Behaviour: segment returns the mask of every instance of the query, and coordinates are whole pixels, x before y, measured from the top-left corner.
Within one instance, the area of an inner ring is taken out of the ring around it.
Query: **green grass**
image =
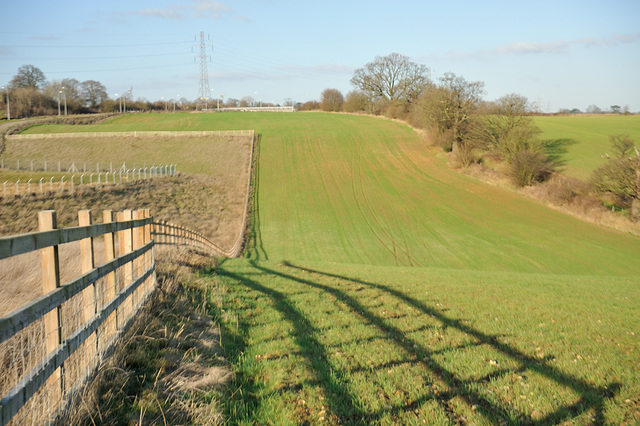
[[[208,279],[218,289],[215,304],[209,308],[223,323],[223,346],[236,375],[224,398],[227,418],[237,424],[362,423],[391,424],[405,423],[544,424],[561,422],[631,424],[640,422],[640,334],[640,281],[640,238],[591,225],[554,211],[511,192],[489,186],[449,169],[443,154],[424,146],[416,135],[404,124],[375,118],[332,114],[246,114],[154,115],[123,117],[95,128],[105,130],[198,130],[255,129],[261,136],[250,258],[224,261]]]
[[[458,271],[418,268],[314,264],[307,265],[237,260],[222,264],[215,279],[223,296],[218,310],[235,314],[226,321],[223,344],[238,376],[228,393],[227,415],[237,424],[264,423],[318,423],[324,419],[330,423],[417,424],[425,420],[430,424],[559,423],[569,419],[577,424],[638,422],[640,408],[638,379],[638,325],[637,304],[640,294],[636,279],[552,276],[548,275]]]
[[[565,162],[564,173],[582,179],[588,179],[591,172],[605,161],[601,156],[610,151],[609,135],[628,133],[640,144],[640,115],[618,116],[604,115],[606,116],[553,116],[535,117],[534,121],[543,131],[541,139],[553,141],[559,152],[561,160]]]

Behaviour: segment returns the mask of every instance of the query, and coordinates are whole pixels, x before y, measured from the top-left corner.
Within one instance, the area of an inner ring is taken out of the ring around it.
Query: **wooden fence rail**
[[[254,130],[221,130],[219,131],[140,131],[118,132],[85,132],[63,133],[29,134],[9,135],[5,136],[7,140],[11,140],[53,138],[68,138],[113,137],[195,137],[218,136],[253,136]]]
[[[126,210],[115,215],[111,210],[103,211],[103,224],[92,224],[90,210],[79,211],[79,227],[57,229],[55,211],[39,212],[39,232],[0,238],[0,260],[35,251],[41,252],[43,295],[38,299],[0,319],[0,425],[29,423],[42,424],[53,421],[60,412],[72,404],[79,391],[130,324],[137,312],[151,295],[156,287],[154,244],[185,245],[217,255],[226,256],[228,252],[220,248],[198,233],[183,227],[163,222],[153,222],[148,210]],[[58,246],[72,242],[80,242],[81,276],[65,284],[61,285]],[[93,243],[98,237],[104,240],[104,261],[97,267]]]

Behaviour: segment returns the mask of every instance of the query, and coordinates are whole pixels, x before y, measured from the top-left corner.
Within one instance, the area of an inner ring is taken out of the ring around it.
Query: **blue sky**
[[[23,1],[0,0],[0,85],[6,84],[23,64],[32,64],[43,70],[48,80],[68,78],[100,80],[112,97],[133,87],[133,96],[153,100],[183,97],[194,99],[198,96],[199,42],[196,37],[202,31],[208,34],[208,70],[212,97],[241,98],[248,95],[258,100],[282,104],[287,97],[299,101],[318,99],[324,88],[337,88],[345,94],[353,88],[350,83],[354,70],[378,57],[397,52],[431,68],[433,80],[450,71],[469,80],[485,82],[485,99],[492,100],[509,93],[522,94],[545,111],[576,107],[584,110],[592,104],[606,110],[612,104],[628,105],[632,111],[640,111],[640,0],[471,1],[285,0],[112,0],[103,2],[67,0]]]

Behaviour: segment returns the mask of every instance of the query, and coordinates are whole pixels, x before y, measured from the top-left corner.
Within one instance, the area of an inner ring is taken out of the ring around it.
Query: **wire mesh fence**
[[[40,232],[0,238],[0,259],[36,250],[41,252],[43,286],[43,296],[0,319],[0,364],[2,371],[0,378],[0,424],[43,424],[49,422],[72,402],[76,395],[152,292],[155,286],[155,266],[152,249],[151,231],[152,221],[147,210],[134,212],[127,210],[118,214],[116,222],[109,221],[111,212],[105,212],[105,223],[57,230],[55,226],[55,212],[49,211],[40,213]],[[82,275],[68,283],[61,285],[58,246],[69,241],[80,241],[81,249]],[[104,260],[99,267],[94,266],[93,238],[104,238]]]
[[[173,171],[176,165],[172,164],[141,163],[134,163],[107,161],[84,162],[74,161],[67,161],[51,159],[7,158],[0,158],[0,169],[25,172],[56,173],[78,174],[83,173],[87,174],[92,173],[96,174],[101,173],[111,173],[111,174],[135,170],[140,173],[146,173],[149,177],[154,176],[170,175]]]
[[[173,176],[177,175],[177,165],[173,164],[167,165],[128,169],[121,169],[111,172],[87,173],[46,177],[22,179],[15,181],[4,180],[0,188],[0,197],[5,199],[13,197],[43,195],[54,195],[58,193],[73,193],[84,190],[88,187],[102,187],[110,185],[120,185],[136,181],[162,177]]]

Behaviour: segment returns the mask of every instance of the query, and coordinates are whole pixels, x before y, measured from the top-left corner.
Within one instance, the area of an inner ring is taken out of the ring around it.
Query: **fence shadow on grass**
[[[595,423],[600,424],[605,422],[604,411],[605,401],[613,398],[621,387],[620,383],[612,383],[602,387],[594,386],[586,382],[556,368],[547,362],[554,357],[549,356],[539,359],[524,353],[508,344],[497,339],[501,336],[486,333],[463,323],[460,319],[452,318],[446,315],[442,311],[410,297],[394,288],[388,286],[293,265],[289,263],[284,264],[289,267],[306,272],[353,282],[383,291],[405,302],[423,313],[434,317],[446,325],[474,337],[483,344],[489,345],[496,350],[522,365],[517,371],[530,371],[541,375],[564,387],[571,389],[581,397],[575,404],[562,406],[540,419],[533,421],[527,418],[522,418],[520,414],[511,412],[506,413],[511,421],[538,424],[546,424],[560,422],[570,419],[590,409],[595,409]],[[456,388],[469,384],[461,380],[434,361],[431,354],[427,366]],[[481,396],[470,392],[468,396],[459,395],[471,402],[478,403],[494,412],[504,411],[505,407],[495,407]],[[365,309],[357,301],[339,290],[325,286],[321,286],[353,307],[360,310]],[[379,318],[369,314],[371,321],[393,337],[393,328],[381,322]],[[420,347],[417,343],[403,337],[409,351],[415,351],[414,347]],[[514,371],[513,370],[491,373],[492,377]],[[428,352],[427,348],[422,347],[421,350]]]
[[[455,412],[450,403],[455,398],[461,398],[470,405],[477,407],[477,412],[487,420],[493,422],[506,421],[510,423],[542,424],[557,423],[569,420],[591,409],[595,410],[594,423],[605,423],[604,410],[605,402],[614,397],[620,388],[619,384],[611,383],[603,387],[594,386],[549,364],[550,357],[539,359],[524,353],[513,346],[499,340],[501,336],[484,332],[464,323],[462,319],[457,319],[446,315],[442,309],[437,309],[388,286],[284,263],[287,267],[310,274],[315,274],[355,283],[387,293],[421,312],[438,320],[446,327],[451,327],[476,339],[475,345],[487,345],[519,364],[519,368],[506,368],[495,371],[482,378],[462,379],[435,358],[437,354],[419,341],[413,340],[402,331],[375,314],[355,298],[340,289],[265,267],[255,262],[250,262],[256,271],[290,280],[332,295],[342,302],[409,354],[414,355],[420,363],[449,386],[449,391],[435,396],[428,391],[410,404],[402,407],[393,407],[373,413],[364,412],[355,405],[358,396],[350,394],[346,386],[347,381],[344,372],[336,371],[329,360],[327,350],[309,331],[315,328],[313,323],[298,309],[285,293],[264,286],[249,276],[256,273],[238,274],[219,269],[218,273],[235,279],[270,298],[276,308],[296,329],[295,342],[306,355],[319,381],[326,390],[330,409],[338,416],[349,421],[362,422],[376,421],[386,414],[395,414],[416,409],[424,402],[436,399],[452,422],[460,422],[460,414]],[[527,371],[538,374],[576,393],[580,397],[575,403],[562,406],[540,418],[533,419],[511,407],[497,403],[477,391],[474,386],[480,381]],[[456,346],[445,350],[456,350]]]
[[[260,153],[262,134],[258,133],[255,135],[254,150],[254,162],[252,166],[252,180],[251,185],[252,189],[251,208],[251,218],[252,216],[251,226],[250,243],[246,245],[249,249],[252,258],[268,260],[268,256],[267,253],[263,247],[263,243],[260,222],[259,188],[260,184]]]
[[[341,372],[333,369],[326,349],[313,335],[314,326],[311,322],[284,293],[264,286],[250,277],[257,273],[245,274],[237,274],[224,270],[222,261],[217,271],[218,275],[225,276],[241,282],[247,287],[270,298],[275,308],[293,327],[292,335],[295,343],[299,348],[302,356],[306,357],[318,381],[325,389],[330,410],[339,415],[351,419],[364,419],[366,414],[353,404],[355,397],[349,393],[348,389],[342,384],[346,382]],[[250,388],[245,390],[245,395],[255,396],[258,385],[249,378],[245,381],[242,377],[238,383],[242,385],[246,383]],[[242,353],[246,348],[246,339],[248,330],[244,329],[242,333],[244,337],[241,348],[236,349]],[[277,272],[255,266],[253,261],[252,264],[256,269],[271,275],[277,275]],[[254,407],[258,407],[259,401],[253,396],[249,403]]]

